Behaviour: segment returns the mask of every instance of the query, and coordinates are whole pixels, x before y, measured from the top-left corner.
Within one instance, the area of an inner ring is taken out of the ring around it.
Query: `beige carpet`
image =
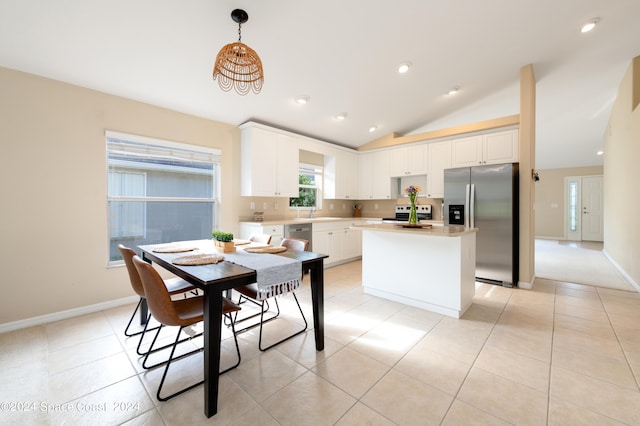
[[[637,292],[635,288],[620,274],[602,252],[602,243],[547,240],[535,240],[535,273],[536,277],[581,284],[586,284],[596,286]]]

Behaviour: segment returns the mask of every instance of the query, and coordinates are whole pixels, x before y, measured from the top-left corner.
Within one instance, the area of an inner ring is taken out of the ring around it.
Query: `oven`
[[[409,217],[410,213],[410,205],[397,205],[395,208],[395,216],[392,218],[382,218],[383,223],[401,223],[408,222]],[[432,206],[428,204],[426,205],[416,205],[416,211],[418,220],[432,220]]]

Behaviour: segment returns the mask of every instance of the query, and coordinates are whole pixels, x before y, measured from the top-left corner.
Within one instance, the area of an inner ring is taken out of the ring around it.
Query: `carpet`
[[[548,240],[536,239],[535,244],[535,273],[536,277],[566,282],[576,283],[636,292],[635,288],[621,275],[602,252],[602,243]]]

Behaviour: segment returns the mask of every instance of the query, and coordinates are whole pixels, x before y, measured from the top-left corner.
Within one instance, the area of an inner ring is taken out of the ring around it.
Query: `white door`
[[[603,241],[603,176],[590,176],[588,177],[582,177],[582,240],[587,241]]]
[[[565,178],[565,235],[568,240],[577,241],[603,241],[603,176],[574,176]]]

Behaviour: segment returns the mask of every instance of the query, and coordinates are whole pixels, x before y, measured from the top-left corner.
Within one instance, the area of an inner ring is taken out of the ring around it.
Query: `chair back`
[[[118,248],[122,256],[126,266],[128,273],[131,285],[133,289],[139,296],[144,298],[145,294],[141,279],[133,263],[132,258],[137,255],[134,250],[119,243]]]
[[[308,240],[293,238],[283,238],[282,243],[281,241],[281,246],[286,247],[291,250],[300,251],[309,251],[309,242]]]
[[[272,236],[268,234],[254,234],[249,237],[249,240],[252,242],[266,244],[270,244]]]
[[[173,302],[161,276],[157,272],[152,265],[135,255],[132,259],[134,265],[140,277],[149,309],[156,320],[165,325],[172,326],[177,326],[181,325],[180,320],[175,309]]]

